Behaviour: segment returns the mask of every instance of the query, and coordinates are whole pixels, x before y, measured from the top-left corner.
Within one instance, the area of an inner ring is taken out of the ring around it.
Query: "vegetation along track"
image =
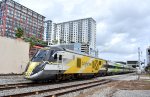
[[[76,91],[78,91],[84,89],[85,89],[99,85],[104,84],[111,82],[111,80],[95,80],[97,81],[93,81],[81,83],[79,83],[81,84],[77,83],[73,85],[68,85],[54,88],[42,90],[30,92],[17,94],[9,95],[3,97],[17,97],[28,96],[32,96],[41,95],[46,97],[50,97],[55,96],[55,97],[61,95]]]

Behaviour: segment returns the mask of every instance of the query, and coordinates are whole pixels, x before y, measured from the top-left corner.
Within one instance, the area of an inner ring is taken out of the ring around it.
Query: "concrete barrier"
[[[10,73],[20,74],[24,72],[26,66],[29,61],[29,43],[27,43],[21,40],[12,39],[4,37],[1,37],[0,35],[0,74],[12,74]]]

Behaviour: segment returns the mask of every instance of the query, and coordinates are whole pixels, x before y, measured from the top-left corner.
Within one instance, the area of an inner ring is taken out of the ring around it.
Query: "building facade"
[[[15,35],[17,28],[22,28],[25,33],[24,34],[25,37],[31,37],[33,36],[39,39],[43,40],[44,34],[44,23],[45,17],[26,7],[12,0],[2,0],[0,3],[0,35],[3,36],[14,38],[15,38]]]
[[[55,45],[50,45],[53,46],[57,46],[67,49],[80,53],[82,53],[81,50],[81,43],[70,43],[68,44],[61,44],[57,45],[59,44]]]
[[[96,48],[96,21],[92,18],[87,18],[83,19],[76,20],[60,23],[58,23],[54,25],[53,34],[52,33],[53,37],[51,39],[52,45],[54,40],[55,41],[59,43],[78,43],[90,45],[91,48],[94,49]]]
[[[128,66],[129,66],[134,68],[139,67],[139,62],[135,60],[131,60],[126,62]]]
[[[81,52],[84,53],[89,54],[89,49],[90,51],[89,47],[89,44],[82,44],[81,47]]]
[[[146,53],[147,61],[147,65],[149,65],[150,67],[150,47],[146,49]]]
[[[52,21],[51,20],[47,20],[47,22],[46,20],[44,25],[45,27],[44,32],[46,36],[45,37],[45,41],[49,42],[50,40],[51,42],[52,32]]]

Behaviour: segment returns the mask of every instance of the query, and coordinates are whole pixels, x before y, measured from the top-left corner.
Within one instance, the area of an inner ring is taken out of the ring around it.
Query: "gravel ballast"
[[[92,79],[86,80],[88,79],[78,81],[74,81],[62,83],[58,82],[59,83],[51,83],[50,81],[50,85],[43,86],[31,87],[18,89],[14,89],[8,90],[0,91],[0,96],[11,95],[11,94],[26,93],[28,92],[41,90],[46,89],[50,89],[67,85],[72,85],[78,83],[82,83],[90,81],[98,80],[103,79],[109,79],[113,80],[112,84],[111,85],[107,84],[105,85],[101,85],[91,88],[80,91],[78,91],[70,93],[63,95],[59,96],[62,97],[150,97],[150,90],[146,90],[147,89],[149,89],[149,87],[146,87],[143,88],[143,85],[146,85],[148,86],[148,83],[142,84],[142,81],[139,81],[141,83],[139,83],[141,87],[139,87],[138,90],[134,90],[136,89],[134,88],[138,89],[137,88],[138,85],[136,85],[138,81],[137,81],[137,75],[133,74],[125,74],[123,75],[117,75],[111,76],[99,77]],[[27,80],[21,75],[17,76],[0,76],[0,84],[11,84],[18,83],[33,82],[31,81]],[[144,79],[149,80],[149,78],[141,76],[140,79]],[[44,96],[44,94],[43,94],[38,94],[40,95],[35,95],[39,97]],[[131,87],[129,87],[133,85],[132,84],[136,86],[136,87]],[[125,85],[119,85],[119,83],[123,84]],[[126,84],[128,84],[128,87],[126,87]],[[132,89],[133,90],[128,90],[128,89]],[[144,90],[140,90],[143,89],[146,89]],[[139,96],[136,96],[137,95]]]

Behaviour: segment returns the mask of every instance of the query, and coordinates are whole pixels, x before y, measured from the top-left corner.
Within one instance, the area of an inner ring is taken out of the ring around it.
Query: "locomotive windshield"
[[[57,53],[56,55],[55,53],[56,56],[53,56],[54,53],[58,51],[62,51],[62,49],[54,47],[50,49],[45,49],[47,50],[43,49],[39,50],[32,59],[32,60],[30,61],[35,62],[48,61],[53,62],[57,60]]]
[[[33,62],[40,62],[45,60],[45,58],[47,55],[49,51],[50,50],[39,50],[36,54],[32,59]]]

